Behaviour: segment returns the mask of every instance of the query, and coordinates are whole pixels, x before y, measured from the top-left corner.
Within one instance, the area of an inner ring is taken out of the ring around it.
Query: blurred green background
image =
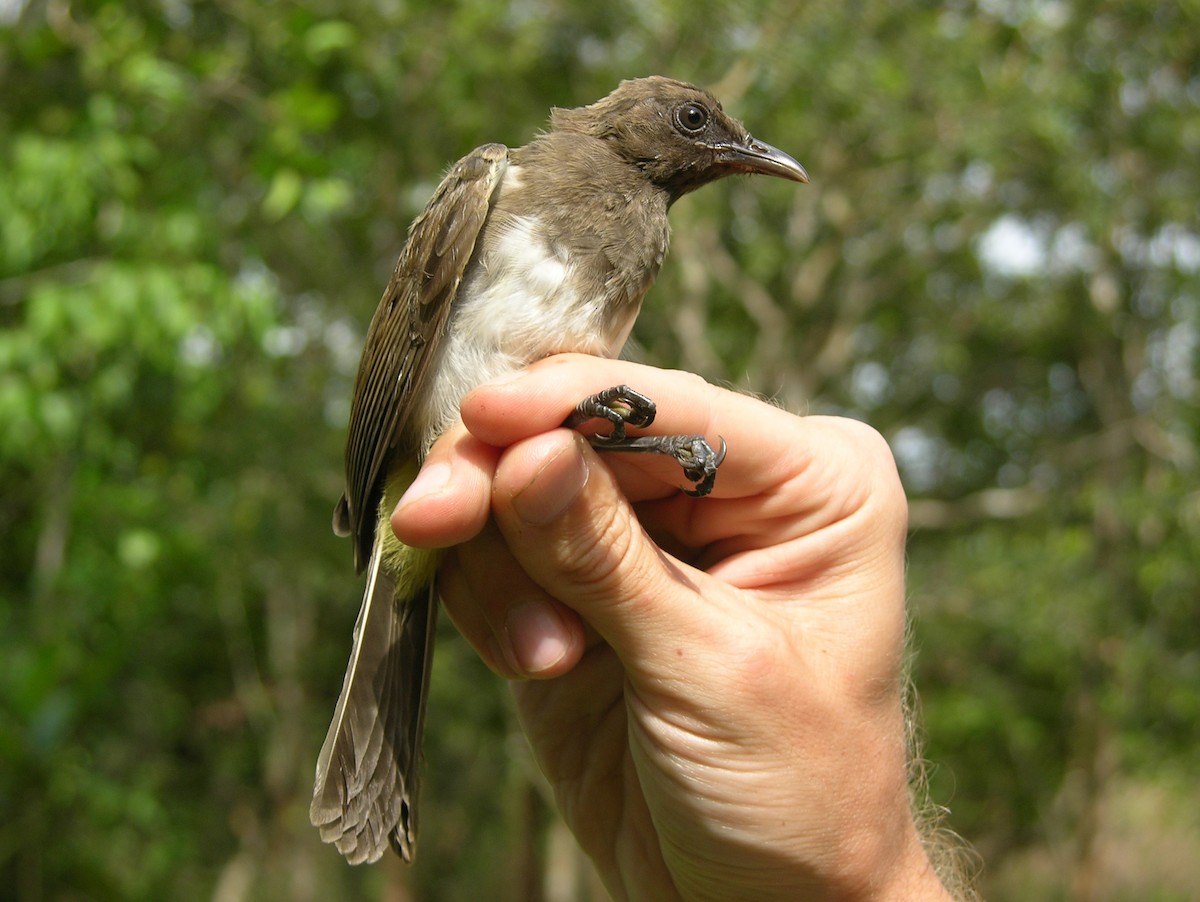
[[[552,818],[508,711],[505,690],[447,629],[435,670],[419,863],[350,870],[306,822],[312,770],[341,679],[360,593],[346,545],[330,533],[350,390],[363,333],[411,221],[448,164],[484,140],[521,144],[544,124],[549,108],[595,101],[624,77],[660,72],[714,87],[732,113],[809,167],[811,186],[729,179],[676,205],[673,251],[635,331],[640,357],[767,395],[796,412],[838,412],[868,420],[891,440],[912,502],[910,597],[933,796],[986,862],[980,881],[989,899],[1200,899],[1200,404],[1200,4],[1132,0],[960,0],[948,3],[523,0],[355,0],[339,2],[0,0],[0,899],[600,899]]]

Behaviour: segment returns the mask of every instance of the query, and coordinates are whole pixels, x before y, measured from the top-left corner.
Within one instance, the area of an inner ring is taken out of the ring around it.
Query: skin
[[[470,393],[462,405],[462,422],[436,442],[418,479],[398,504],[391,523],[400,540],[418,547],[451,547],[438,577],[445,606],[461,632],[493,670],[512,681],[521,723],[565,819],[616,899],[949,899],[929,864],[909,809],[902,696],[906,503],[890,452],[878,433],[853,420],[793,415],[686,374],[566,354]],[[726,437],[730,450],[710,498],[681,495],[678,466],[649,455],[599,455],[576,433],[557,427],[577,399],[602,386],[627,383],[657,400],[660,416],[652,431]]]

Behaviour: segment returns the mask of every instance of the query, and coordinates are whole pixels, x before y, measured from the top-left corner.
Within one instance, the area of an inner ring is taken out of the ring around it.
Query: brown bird
[[[460,399],[477,385],[557,352],[581,352],[610,357],[618,355],[668,248],[668,209],[680,196],[727,175],[755,172],[805,183],[808,175],[794,158],[754,138],[705,90],[661,76],[622,82],[611,94],[588,107],[552,110],[549,130],[521,148],[482,145],[454,165],[415,222],[371,323],[354,388],[346,453],[346,488],[333,516],[336,533],[353,536],[355,568],[367,571],[367,583],[341,695],[317,764],[310,819],[351,863],[378,861],[389,843],[408,862],[414,854],[420,748],[436,614],[434,579],[440,554],[403,546],[390,531],[389,516],[435,439],[457,419]],[[715,452],[701,436],[626,436],[624,426],[647,426],[655,414],[650,400],[621,385],[583,400],[568,422],[574,426],[594,417],[612,421],[612,434],[592,439],[598,448],[668,454],[680,462],[697,495],[710,491],[725,445]]]

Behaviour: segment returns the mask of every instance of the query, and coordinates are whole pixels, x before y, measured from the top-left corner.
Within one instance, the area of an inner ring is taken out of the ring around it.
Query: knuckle
[[[880,527],[894,534],[902,536],[907,532],[908,502],[893,453],[886,439],[877,429],[860,421],[848,419],[836,421],[845,446],[842,458],[851,469],[847,472],[858,487],[856,506],[860,512],[867,515]]]
[[[857,423],[858,439],[861,443],[862,462],[869,491],[867,503],[875,516],[881,518],[881,522],[891,525],[893,530],[903,534],[907,529],[908,502],[895,459],[888,443],[882,434],[867,424]]]
[[[630,510],[619,506],[606,506],[602,509],[589,511],[585,519],[562,546],[560,566],[564,576],[575,586],[593,593],[608,593],[622,582],[623,570],[632,550],[634,524],[630,522]]]

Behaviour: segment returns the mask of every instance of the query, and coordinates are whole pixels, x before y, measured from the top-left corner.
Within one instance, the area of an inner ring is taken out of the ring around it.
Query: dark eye
[[[707,123],[709,118],[708,111],[698,103],[690,102],[682,105],[676,112],[676,118],[679,125],[684,131],[695,133],[701,131]]]

